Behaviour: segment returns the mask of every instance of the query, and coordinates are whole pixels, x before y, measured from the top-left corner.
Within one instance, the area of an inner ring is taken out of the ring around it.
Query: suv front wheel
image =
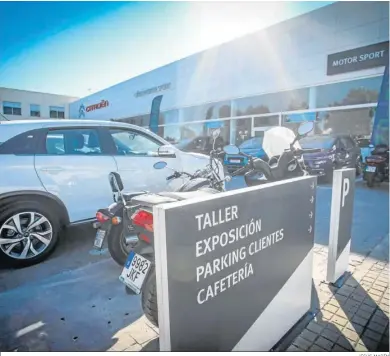
[[[51,212],[49,208],[35,201],[18,201],[5,205],[0,211],[0,262],[12,267],[23,267],[32,265],[40,262],[44,260],[53,252],[58,240],[60,225],[56,216]]]

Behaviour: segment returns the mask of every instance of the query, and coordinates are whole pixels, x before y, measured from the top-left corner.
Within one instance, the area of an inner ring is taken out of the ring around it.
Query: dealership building
[[[93,94],[70,104],[70,118],[120,120],[142,126],[148,126],[152,100],[162,94],[159,134],[173,143],[209,134],[212,129],[220,126],[225,143],[236,143],[246,137],[261,136],[267,127],[281,125],[294,128],[303,120],[315,120],[315,133],[325,133],[370,135],[385,66],[388,62],[389,20],[389,3],[372,1],[362,2],[349,2],[337,2],[254,33],[177,61]]]

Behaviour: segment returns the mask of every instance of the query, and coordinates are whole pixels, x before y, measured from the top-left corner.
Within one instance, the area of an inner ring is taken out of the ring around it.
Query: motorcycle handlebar
[[[176,178],[176,174],[174,174],[172,175],[167,177],[166,179],[167,181],[172,179]]]
[[[186,172],[177,172],[177,171],[175,172],[171,175],[166,178],[167,181],[172,179],[179,178],[183,175],[185,175],[189,177],[190,178],[194,178],[195,176],[196,175],[192,175]],[[196,174],[202,173],[202,171],[197,171]]]

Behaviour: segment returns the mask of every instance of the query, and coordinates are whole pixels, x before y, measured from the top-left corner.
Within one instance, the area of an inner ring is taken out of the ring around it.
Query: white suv
[[[71,120],[43,120],[41,121],[22,121],[0,122],[0,261],[15,265],[30,265],[44,260],[54,249],[62,229],[66,226],[93,221],[97,210],[112,203],[112,197],[108,177],[109,172],[117,172],[121,175],[126,191],[138,191],[147,190],[153,192],[176,189],[184,182],[179,179],[169,181],[165,179],[173,173],[168,169],[157,170],[152,167],[157,161],[165,160],[172,169],[192,173],[199,169],[204,169],[209,162],[209,157],[201,154],[182,152],[152,132],[137,126],[109,121]],[[221,166],[221,179],[224,172]]]

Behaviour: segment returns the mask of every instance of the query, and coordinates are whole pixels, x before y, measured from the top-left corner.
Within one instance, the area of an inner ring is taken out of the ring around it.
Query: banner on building
[[[161,100],[162,102],[163,95],[159,95],[154,98],[152,102],[151,109],[149,127],[150,131],[157,134],[158,133],[158,129],[160,112]]]

